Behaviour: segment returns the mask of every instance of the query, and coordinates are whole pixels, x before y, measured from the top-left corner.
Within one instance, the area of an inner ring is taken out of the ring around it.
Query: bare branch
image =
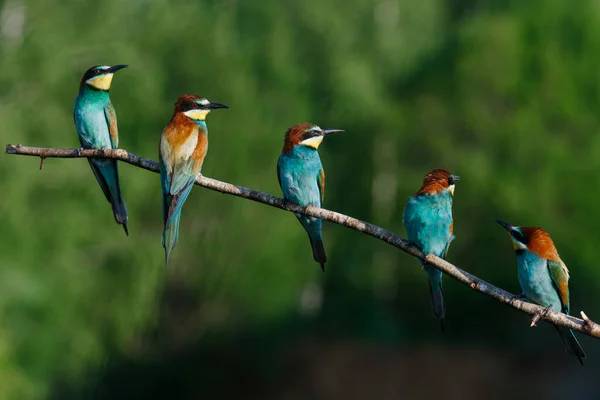
[[[595,338],[600,338],[600,325],[592,321],[582,312],[583,320],[525,301],[521,296],[514,295],[487,282],[463,270],[444,260],[433,255],[424,253],[411,243],[397,235],[382,228],[340,213],[320,208],[310,207],[304,207],[287,202],[280,198],[258,191],[201,176],[196,181],[197,185],[216,191],[248,199],[288,211],[318,218],[332,222],[374,237],[388,243],[413,256],[418,258],[440,270],[454,279],[511,307],[533,316],[535,321],[542,320],[569,328]],[[6,145],[6,153],[44,158],[97,158],[116,159],[153,172],[159,172],[159,167],[157,162],[141,157],[122,149],[67,149],[28,147],[20,145]]]

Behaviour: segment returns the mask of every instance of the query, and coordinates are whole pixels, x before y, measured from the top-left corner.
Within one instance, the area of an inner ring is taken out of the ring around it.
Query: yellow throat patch
[[[206,115],[211,111],[209,110],[205,110],[194,109],[186,111],[184,113],[189,119],[204,121],[206,117]]]
[[[95,88],[99,90],[103,90],[105,91],[109,90],[112,82],[113,77],[113,73],[108,73],[110,74],[106,74],[95,77],[92,78],[87,80],[86,83]]]
[[[318,149],[318,148],[322,142],[324,137],[322,136],[317,136],[310,138],[299,143],[303,145],[314,148],[314,149]]]

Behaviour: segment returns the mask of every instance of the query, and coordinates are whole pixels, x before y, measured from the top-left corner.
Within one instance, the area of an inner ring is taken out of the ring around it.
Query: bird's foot
[[[522,293],[521,294],[513,296],[511,300],[511,305],[513,305],[513,302],[518,300],[519,301],[529,301],[529,299],[524,295],[526,294]]]
[[[520,294],[515,296],[514,299],[516,300],[525,301],[529,301],[529,300],[525,294],[523,293]]]
[[[107,150],[111,150],[111,147],[107,146],[105,146],[101,148],[101,153],[104,157],[106,154]]]
[[[541,311],[536,312],[533,317],[531,322],[530,327],[537,327],[537,325],[536,325],[539,320],[545,318],[550,310],[551,308],[551,306],[547,306]]]
[[[282,200],[282,206],[285,208],[287,208],[291,206],[292,205],[294,205],[294,203],[284,198]]]

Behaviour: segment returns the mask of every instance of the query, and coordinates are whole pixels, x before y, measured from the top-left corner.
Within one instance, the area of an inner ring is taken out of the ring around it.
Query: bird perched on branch
[[[541,228],[535,227],[523,227],[513,226],[501,220],[495,220],[508,231],[517,256],[518,278],[524,297],[537,304],[566,314],[570,314],[570,299],[568,283],[569,279],[569,272],[565,264],[561,259],[549,234]],[[562,339],[568,353],[578,358],[579,362],[583,365],[583,360],[586,356],[581,346],[570,329],[563,327],[555,326]]]
[[[84,149],[118,148],[118,133],[116,113],[109,97],[109,92],[114,73],[128,65],[116,65],[112,66],[94,66],[86,71],[81,81],[78,95],[74,105],[74,119],[81,145]],[[96,159],[88,158],[89,163],[96,178],[106,198],[111,204],[115,221],[123,227],[128,236],[127,224],[128,220],[127,210],[120,189],[117,161],[110,159]]]
[[[181,210],[201,170],[208,149],[208,131],[205,119],[210,110],[229,107],[222,104],[210,102],[206,99],[196,95],[180,95],[175,105],[173,116],[161,135],[159,150],[160,173],[163,195],[163,214],[164,228],[162,240],[162,244],[165,250],[165,263],[168,263],[170,252],[177,245]]]
[[[314,124],[302,123],[291,127],[286,131],[282,153],[278,159],[277,170],[279,183],[285,200],[303,206],[321,207],[325,188],[325,176],[321,161],[317,150],[326,135],[337,132],[344,132],[340,129],[322,129]],[[314,260],[320,264],[323,271],[327,259],[322,239],[322,223],[321,219],[295,214],[307,233],[311,244]]]
[[[404,211],[403,220],[409,241],[416,245],[425,253],[432,254],[445,259],[451,242],[454,238],[453,231],[453,225],[452,206],[455,184],[460,178],[455,175],[451,175],[448,171],[441,169],[436,169],[426,175],[420,188],[416,195],[411,197]],[[442,331],[444,330],[444,321],[446,310],[443,299],[442,282],[442,272],[430,265],[422,264],[429,281],[429,287],[431,295],[434,316],[439,320]]]

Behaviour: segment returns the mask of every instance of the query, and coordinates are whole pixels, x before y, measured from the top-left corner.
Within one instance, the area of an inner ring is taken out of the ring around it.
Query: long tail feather
[[[433,268],[426,265],[425,268],[429,281],[429,288],[431,297],[433,312],[434,316],[439,320],[441,329],[443,331],[445,330],[444,323],[446,312],[445,304],[443,299],[442,278],[441,274],[438,270],[430,271],[429,272],[428,268]]]
[[[324,242],[320,239],[314,239],[310,238],[311,245],[313,253],[314,260],[320,264],[322,269],[323,272],[324,270],[325,264],[327,260],[327,259],[323,243]]]
[[[126,206],[122,197],[117,198],[113,198],[111,202],[114,217],[116,222],[122,225],[127,236],[129,236],[127,227],[128,217]]]
[[[565,350],[571,355],[577,357],[581,365],[584,365],[583,359],[587,358],[586,357],[585,352],[579,343],[571,330],[567,328],[555,326],[562,339],[565,346]]]
[[[167,265],[169,260],[170,253],[173,248],[175,248],[178,241],[178,234],[180,221],[180,217],[181,213],[179,212],[174,218],[170,218],[171,223],[167,226],[165,226],[162,239],[162,244],[165,250],[165,265]]]
[[[165,265],[168,264],[169,257],[171,250],[177,245],[180,219],[182,208],[193,186],[194,179],[190,179],[190,181],[182,190],[182,191],[175,195],[163,193],[163,215],[164,227],[162,243],[165,250]]]
[[[122,225],[127,236],[128,236],[128,230],[127,225],[128,219],[128,215],[125,203],[121,193],[118,174],[118,168],[116,160],[109,160],[87,159],[95,176],[107,200],[111,204],[114,218],[117,223]]]
[[[320,264],[323,271],[327,259],[322,239],[322,221],[317,218],[307,217],[296,213],[296,216],[306,231],[308,235],[313,253],[314,260]]]

